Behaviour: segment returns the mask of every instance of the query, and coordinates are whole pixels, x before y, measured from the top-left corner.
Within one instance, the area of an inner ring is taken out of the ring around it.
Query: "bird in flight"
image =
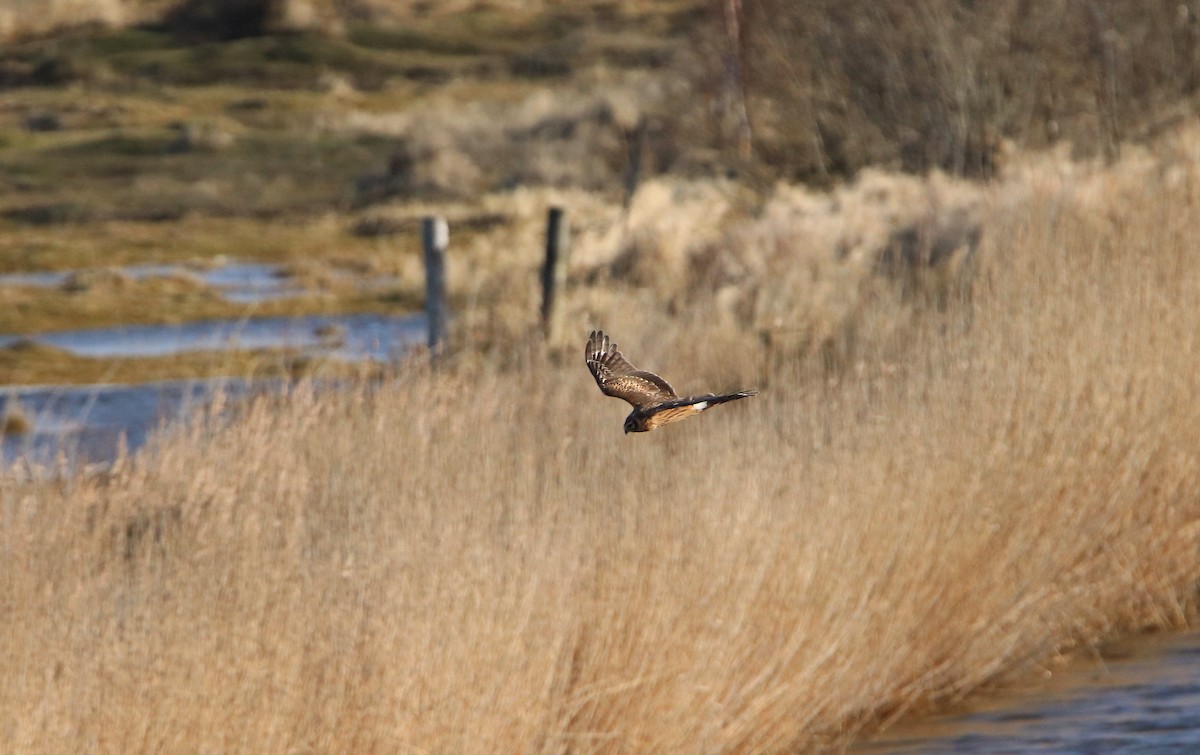
[[[624,422],[624,433],[650,431],[668,423],[683,419],[704,411],[714,405],[756,395],[758,390],[746,390],[721,395],[707,394],[696,396],[680,397],[666,380],[656,374],[635,368],[602,331],[593,330],[585,347],[585,362],[602,392],[607,395],[625,400],[634,407]]]

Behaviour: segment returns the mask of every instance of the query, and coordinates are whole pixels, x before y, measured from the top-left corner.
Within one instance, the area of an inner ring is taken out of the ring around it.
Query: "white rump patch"
[[[708,407],[708,401],[704,401],[692,405],[693,411],[700,412],[704,410]]]

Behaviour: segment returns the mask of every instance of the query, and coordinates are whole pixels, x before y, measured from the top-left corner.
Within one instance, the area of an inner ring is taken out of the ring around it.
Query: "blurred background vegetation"
[[[994,172],[1004,138],[1034,149],[1068,140],[1081,155],[1117,156],[1123,140],[1144,140],[1193,112],[1200,65],[1200,4],[1193,2],[1082,0],[972,2],[968,0],[925,0],[912,2],[749,0],[745,5],[741,50],[750,121],[755,124],[757,157],[784,175],[801,178],[852,173],[865,165],[884,164],[919,171],[935,167],[958,174],[985,176]]]
[[[671,83],[656,102],[636,103],[654,117],[654,154],[658,170],[694,169],[708,147],[721,151],[720,167],[751,168],[766,176],[818,180],[851,175],[869,164],[985,177],[994,171],[1006,138],[1033,148],[1069,141],[1079,155],[1117,156],[1122,141],[1146,139],[1192,113],[1200,72],[1200,2],[1077,0],[973,2],[962,0],[908,2],[747,0],[591,0],[575,3],[424,0],[51,0],[48,4],[1,0],[0,5],[0,84],[6,88],[78,85],[112,91],[148,86],[254,85],[273,90],[403,91],[406,84],[438,86],[465,79],[496,85],[513,78],[553,84],[594,67],[655,70]],[[227,114],[237,121],[264,121],[266,103],[230,103]],[[169,145],[121,141],[107,145],[126,155]],[[206,137],[193,131],[169,141],[177,147]],[[618,180],[623,161],[614,158],[603,180]],[[27,113],[26,126],[49,128],[53,121]],[[530,176],[494,175],[484,183],[525,180]],[[333,151],[326,158],[339,162],[364,156]],[[748,126],[751,150],[738,143]]]
[[[424,295],[416,228],[422,215],[435,212],[451,219],[455,262],[449,282],[461,338],[480,349],[533,332],[545,206],[568,204],[576,232],[571,282],[645,293],[670,314],[698,295],[719,299],[744,333],[791,327],[802,349],[827,349],[863,297],[844,282],[882,268],[911,285],[902,268],[934,263],[982,240],[975,188],[945,183],[893,184],[862,176],[871,170],[976,182],[1002,176],[1015,155],[1054,148],[1064,159],[1114,161],[1126,150],[1194,121],[1200,77],[1200,2],[1057,0],[870,2],[863,0],[586,0],[579,2],[475,0],[0,0],[0,273],[170,263],[205,266],[229,259],[277,263],[306,295],[257,307],[255,314],[412,310]],[[95,284],[50,291],[10,288],[12,305],[0,314],[0,333],[248,314],[186,280],[108,286]],[[875,213],[881,229],[821,230],[847,203],[864,205],[851,223]],[[614,306],[588,292],[565,303],[581,319]],[[369,291],[345,284],[346,272],[392,281]],[[879,202],[846,194],[853,188],[903,200]],[[801,197],[788,183],[834,194]],[[812,306],[823,281],[836,291]]]

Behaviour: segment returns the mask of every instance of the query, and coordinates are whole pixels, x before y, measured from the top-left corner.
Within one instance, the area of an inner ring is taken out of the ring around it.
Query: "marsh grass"
[[[243,134],[237,127],[212,120],[112,133],[102,131],[82,139],[77,133],[24,150],[8,150],[0,161],[12,181],[21,185],[25,191],[0,205],[8,219],[20,222],[30,214],[24,209],[47,203],[75,206],[74,214],[60,218],[35,214],[27,222],[45,225],[63,221],[114,220],[176,220],[188,214],[249,217],[293,216],[336,208],[346,194],[348,178],[386,159],[390,145],[368,138],[331,140],[314,133],[262,132]]]
[[[217,289],[186,274],[137,280],[122,276],[119,269],[84,270],[62,287],[2,286],[8,308],[0,313],[0,334],[34,334],[52,331],[146,324],[176,324],[193,320],[300,315],[317,313],[326,315],[376,311],[411,312],[422,304],[417,289],[419,278],[369,285],[370,277],[341,274],[335,262],[324,261],[292,266],[286,279],[297,288],[294,295],[248,303],[229,300]]]
[[[32,429],[32,424],[19,402],[15,401],[6,402],[2,421],[0,421],[0,436],[5,437],[24,435]]]
[[[181,749],[473,752],[768,752],[839,746],[909,713],[926,711],[1053,663],[1058,654],[1125,632],[1188,625],[1194,618],[1200,537],[1200,362],[1195,173],[1042,179],[1022,201],[990,196],[985,274],[967,309],[922,312],[898,330],[896,308],[881,298],[858,313],[868,321],[853,362],[833,374],[799,352],[758,374],[757,343],[716,327],[710,299],[670,317],[654,309],[575,324],[608,327],[638,363],[663,371],[683,390],[765,385],[762,395],[642,437],[622,436],[623,405],[601,396],[577,358],[562,366],[517,343],[524,370],[498,370],[461,358],[432,375],[416,362],[383,383],[335,394],[302,387],[167,434],[102,477],[31,486],[0,477],[0,738],[24,752]]]
[[[77,225],[10,227],[0,240],[0,272],[115,267],[143,263],[215,265],[230,259],[250,260],[271,263],[312,263],[350,258],[386,271],[406,257],[419,254],[419,240],[409,236],[391,237],[384,242],[347,235],[341,218],[323,215],[306,219],[275,219],[219,218],[188,216],[169,224],[114,220]]]

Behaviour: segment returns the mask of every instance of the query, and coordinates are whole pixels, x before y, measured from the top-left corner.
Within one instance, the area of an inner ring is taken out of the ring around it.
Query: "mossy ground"
[[[360,177],[385,169],[397,139],[337,127],[337,119],[347,111],[392,115],[420,108],[431,99],[511,99],[570,80],[579,65],[612,60],[628,66],[647,63],[607,40],[618,30],[671,32],[672,19],[692,4],[660,2],[651,14],[634,8],[600,14],[590,7],[543,13],[476,11],[394,27],[349,27],[343,35],[285,34],[217,42],[188,42],[161,28],[75,29],[47,38],[6,44],[0,58],[0,171],[0,272],[109,268],[146,263],[212,264],[221,260],[275,262],[294,273],[302,295],[249,306],[229,301],[194,280],[143,281],[79,291],[5,287],[0,333],[24,334],[89,326],[182,321],[195,318],[412,310],[421,304],[420,250],[416,232],[372,236],[356,231],[364,208],[355,188]],[[6,367],[1,382],[85,381],[125,368],[91,360],[41,359],[25,353],[22,368]],[[197,355],[158,364],[144,374],[181,377],[231,365],[226,355]],[[369,290],[336,283],[338,267],[352,267],[396,282]],[[566,31],[597,41],[584,49],[560,44]],[[468,229],[456,242],[481,234]]]

